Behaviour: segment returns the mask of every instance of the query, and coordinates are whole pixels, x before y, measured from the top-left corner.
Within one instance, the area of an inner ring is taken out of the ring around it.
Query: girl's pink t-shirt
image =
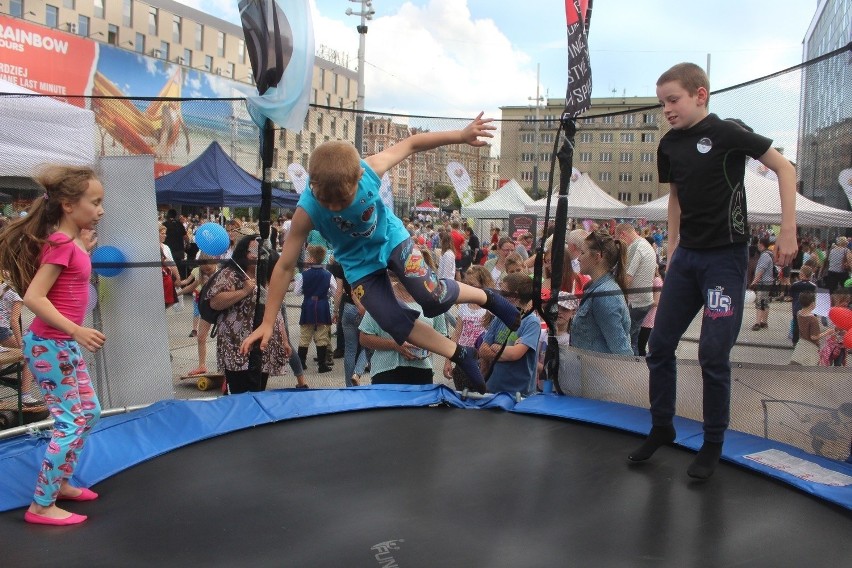
[[[54,244],[46,244],[42,251],[40,264],[54,264],[62,267],[61,273],[46,296],[61,314],[79,326],[83,323],[88,302],[89,288],[89,281],[91,273],[91,260],[88,254],[75,244],[74,240],[57,231],[48,238],[48,242]],[[70,339],[69,335],[48,325],[36,316],[29,328],[32,333],[40,337],[51,339]]]

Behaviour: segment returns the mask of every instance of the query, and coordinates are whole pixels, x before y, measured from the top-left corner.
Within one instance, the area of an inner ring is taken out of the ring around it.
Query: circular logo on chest
[[[697,145],[697,149],[700,153],[705,154],[712,149],[712,142],[708,137],[703,137],[698,141]]]

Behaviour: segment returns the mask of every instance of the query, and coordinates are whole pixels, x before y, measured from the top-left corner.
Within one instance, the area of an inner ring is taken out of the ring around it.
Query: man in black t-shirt
[[[778,176],[782,210],[781,232],[776,242],[776,263],[785,266],[796,254],[795,197],[796,174],[793,166],[771,145],[772,141],[753,132],[738,121],[722,119],[708,112],[709,82],[703,70],[695,64],[683,63],[673,67],[658,78],[656,91],[665,116],[672,128],[660,141],[658,151],[658,171],[661,183],[670,182],[668,209],[668,259],[667,272],[648,346],[649,388],[652,428],[646,441],[628,456],[631,461],[648,460],[660,446],[673,442],[676,436],[673,424],[677,386],[675,352],[681,337],[702,307],[703,318],[699,343],[699,357],[703,380],[704,444],[687,472],[693,478],[706,479],[712,475],[718,462],[730,416],[730,353],[742,324],[746,278],[748,229],[744,175],[747,157],[758,159]]]
[[[188,234],[182,222],[177,219],[177,213],[175,209],[170,209],[167,213],[167,217],[163,224],[166,228],[166,235],[164,243],[170,248],[182,280],[186,278],[188,273],[185,261],[185,248],[188,243]]]

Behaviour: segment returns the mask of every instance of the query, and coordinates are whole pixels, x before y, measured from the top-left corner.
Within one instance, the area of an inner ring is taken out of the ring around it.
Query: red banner
[[[30,90],[64,100],[65,96],[88,95],[98,45],[92,40],[6,16],[0,16],[0,78]],[[80,107],[85,106],[85,99],[71,98],[65,101]]]

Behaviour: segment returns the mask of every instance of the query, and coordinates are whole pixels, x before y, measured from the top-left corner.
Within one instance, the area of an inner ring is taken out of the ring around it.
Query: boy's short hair
[[[534,291],[533,281],[529,275],[524,273],[513,273],[503,276],[501,285],[507,290],[506,295],[511,295],[519,299],[524,303],[531,301],[533,299]]]
[[[815,304],[815,297],[816,299],[815,293],[811,291],[806,290],[799,293],[799,303],[801,307],[806,307]]]
[[[329,141],[321,144],[313,151],[309,159],[308,170],[311,187],[315,193],[330,195],[334,195],[344,189],[357,183],[361,175],[360,155],[351,143],[343,141]]]
[[[320,263],[324,262],[327,252],[326,248],[321,245],[310,245],[307,247],[307,251],[310,258]]]
[[[676,81],[692,96],[696,94],[699,88],[703,87],[707,92],[707,100],[709,101],[710,90],[709,79],[703,69],[699,65],[692,63],[687,62],[677,64],[672,67],[662,74],[657,81],[656,85],[659,86],[665,83]]]
[[[809,279],[813,274],[813,268],[807,265],[803,265],[799,271],[799,275],[800,279]]]

